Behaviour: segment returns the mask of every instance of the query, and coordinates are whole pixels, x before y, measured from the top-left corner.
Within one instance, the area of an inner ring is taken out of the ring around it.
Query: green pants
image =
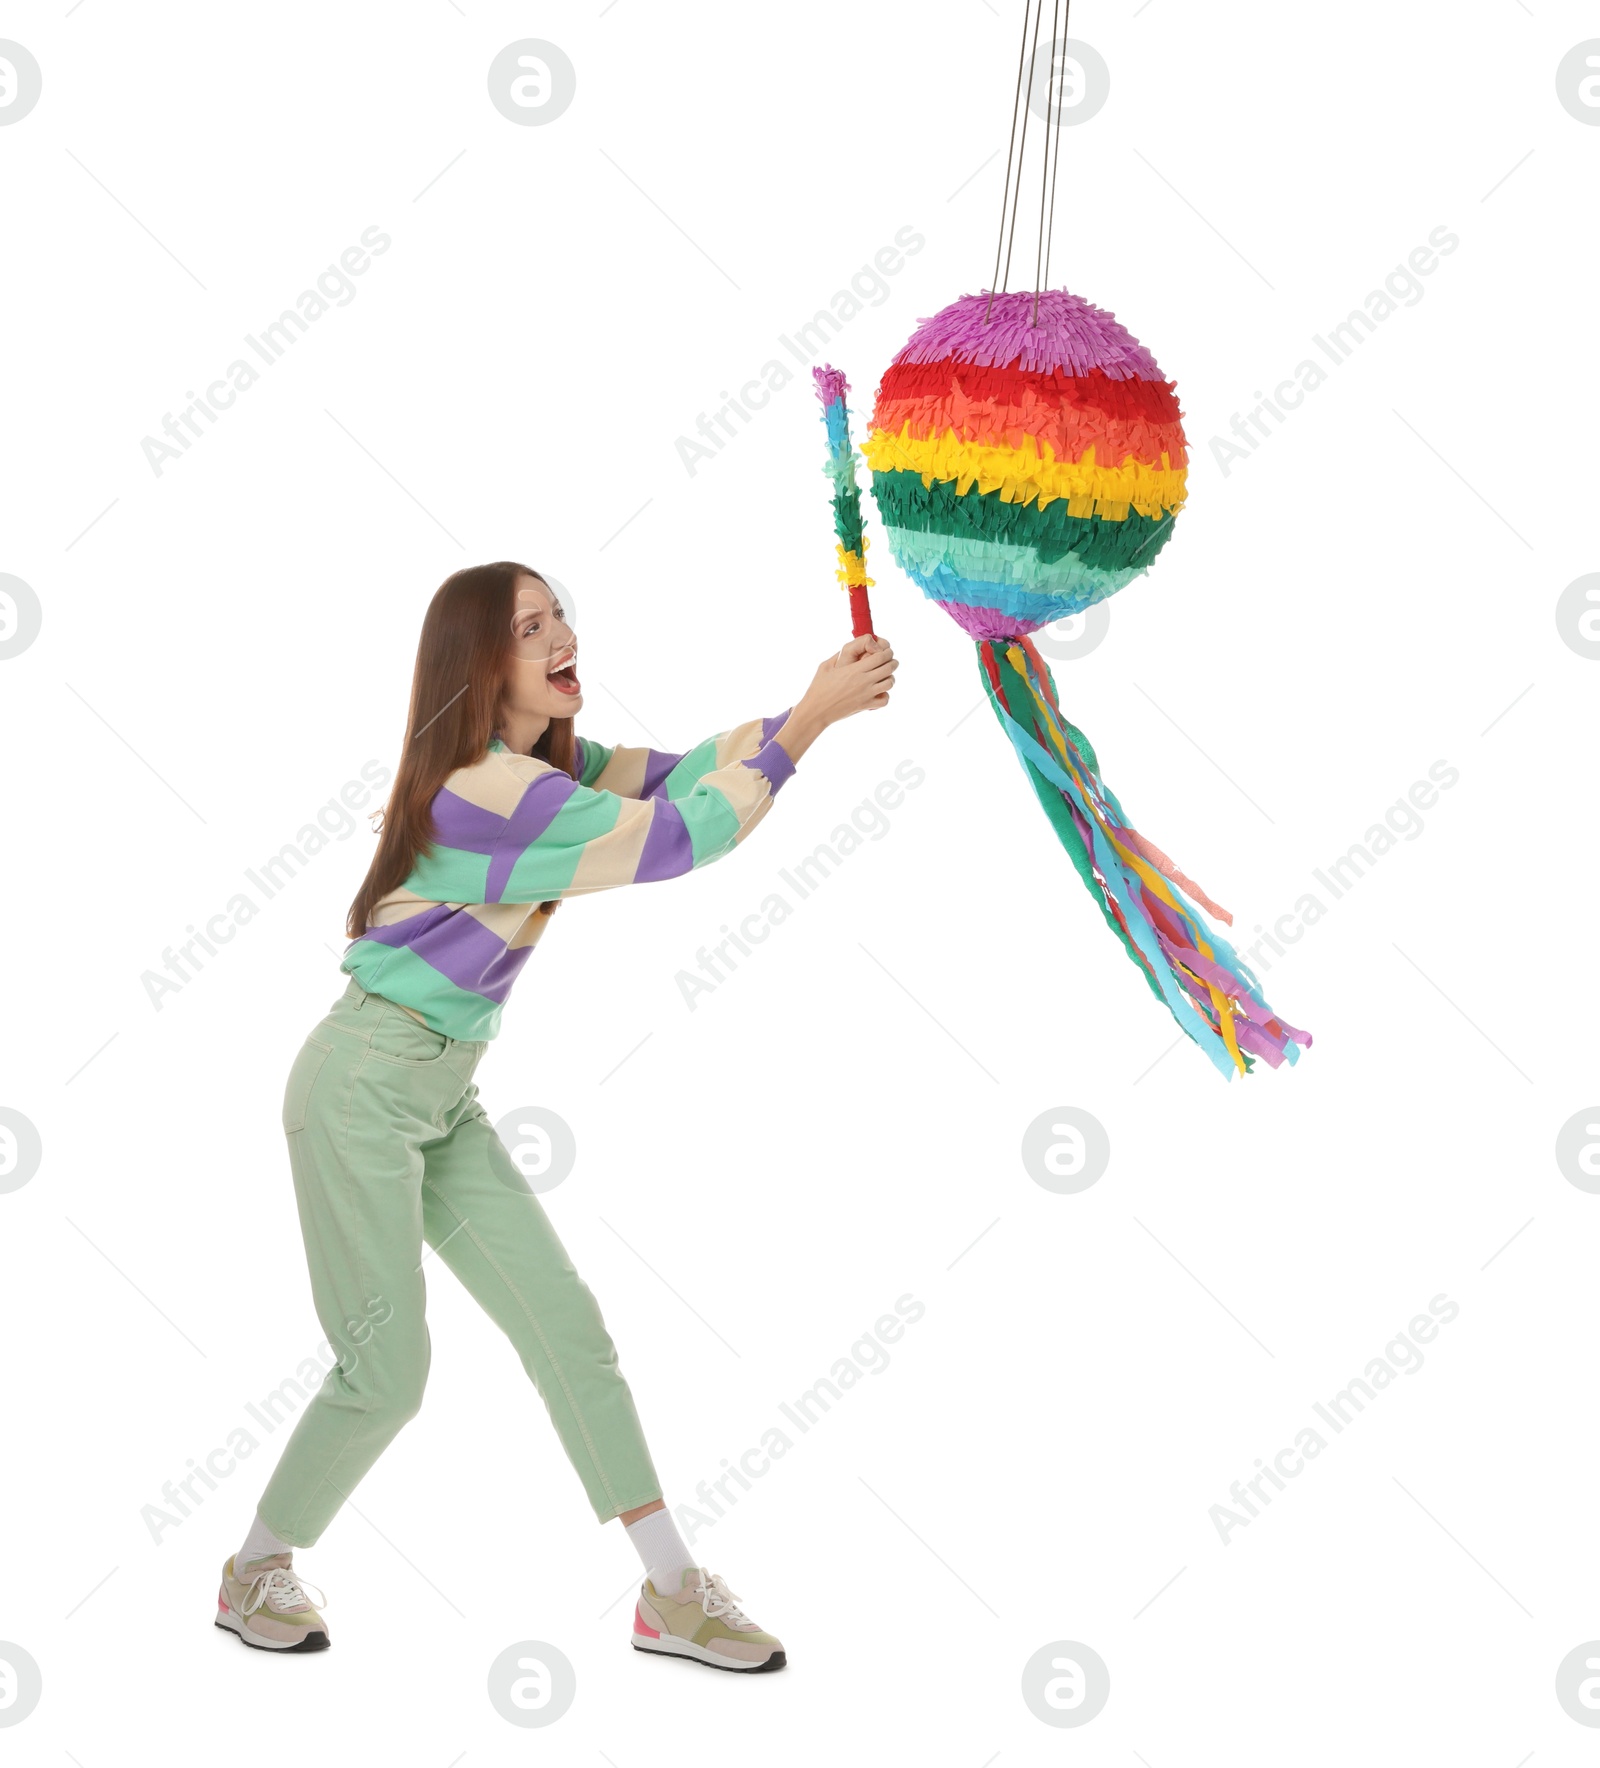
[[[601,1521],[662,1496],[631,1396],[595,1300],[573,1267],[537,1199],[486,1118],[471,1077],[487,1044],[449,1039],[353,982],[307,1039],[290,1072],[282,1113],[318,1319],[339,1359],[302,1413],[259,1504],[262,1520],[292,1546],[311,1546],[393,1437],[419,1410],[431,1356],[425,1310],[424,1241],[512,1340]]]

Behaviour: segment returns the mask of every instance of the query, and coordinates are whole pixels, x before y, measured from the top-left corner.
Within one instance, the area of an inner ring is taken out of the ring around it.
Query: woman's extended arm
[[[676,789],[638,797],[582,783],[544,761],[500,748],[454,777],[433,801],[434,845],[416,863],[406,888],[421,897],[444,902],[541,902],[682,875],[729,853],[755,826],[821,729],[856,711],[886,703],[895,663],[886,643],[858,639],[820,667],[811,686],[774,733],[775,719],[749,721],[693,750],[662,780]]]
[[[724,733],[706,739],[686,752],[674,753],[647,747],[604,744],[584,735],[577,738],[577,779],[586,786],[637,800],[661,796],[676,800],[692,791],[697,782],[718,765],[717,752]],[[763,744],[782,728],[793,709],[759,720]]]
[[[482,902],[540,902],[683,875],[728,853],[750,832],[795,770],[791,758],[771,740],[763,742],[761,721],[752,721],[713,740],[717,752],[709,769],[681,795],[637,797],[585,786],[534,758],[500,754],[500,764],[525,783],[485,859]],[[436,825],[444,821],[436,807]]]
[[[762,721],[763,742],[776,736],[791,760],[797,762],[828,725],[853,712],[885,705],[896,665],[890,645],[875,634],[852,640],[819,667],[809,690],[795,706]],[[579,737],[579,778],[582,784],[637,799],[661,795],[676,799],[690,791],[711,765],[718,738],[712,738],[683,754],[633,747],[604,745],[586,737]],[[874,689],[864,696],[863,686]]]

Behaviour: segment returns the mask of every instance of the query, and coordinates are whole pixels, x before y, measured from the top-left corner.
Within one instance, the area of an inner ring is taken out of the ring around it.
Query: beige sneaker
[[[644,1581],[636,1608],[632,1643],[637,1650],[686,1658],[723,1670],[742,1672],[778,1671],[786,1667],[786,1655],[780,1641],[743,1614],[724,1580],[701,1567],[684,1570],[680,1589],[675,1595],[657,1591],[649,1578]]]
[[[223,1566],[215,1625],[235,1633],[247,1646],[274,1651],[310,1652],[327,1649],[330,1643],[327,1625],[291,1568],[292,1554],[283,1553],[250,1562],[237,1574],[233,1556]],[[318,1602],[325,1606],[326,1598],[318,1591]]]

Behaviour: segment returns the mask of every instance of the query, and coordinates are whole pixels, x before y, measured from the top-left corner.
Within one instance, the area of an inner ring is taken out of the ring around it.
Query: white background
[[[478,1075],[491,1115],[538,1103],[574,1127],[579,1161],[546,1205],[606,1313],[675,1505],[746,1450],[904,1294],[925,1316],[695,1544],[790,1648],[789,1672],[749,1682],[641,1660],[627,1648],[633,1556],[618,1524],[599,1529],[512,1352],[443,1271],[433,1279],[428,1401],[303,1565],[329,1593],[335,1650],[291,1663],[246,1653],[210,1626],[214,1591],[286,1428],[155,1543],[141,1514],[312,1352],[317,1337],[278,1119],[297,1044],[338,993],[342,917],[371,851],[365,823],[333,843],[157,1012],[141,979],[371,761],[394,765],[421,610],[450,570],[509,555],[554,574],[578,608],[590,735],[674,747],[791,703],[842,636],[818,410],[803,371],[693,476],[674,444],[906,226],[927,242],[830,347],[860,406],[916,321],[989,279],[1021,12],[1010,0],[806,8],[654,5],[54,5],[0,13],[44,71],[38,108],[3,130],[6,571],[43,603],[39,641],[1,667],[7,844],[3,1095],[43,1137],[38,1175],[1,1199],[6,1445],[0,1632],[40,1663],[44,1699],[6,1744],[19,1763],[342,1757],[420,1763],[875,1759],[1100,1763],[1591,1760],[1595,1741],[1556,1702],[1557,1663],[1599,1633],[1592,1386],[1598,1200],[1562,1176],[1554,1138],[1593,1098],[1593,663],[1561,641],[1555,600],[1594,560],[1591,189],[1600,137],[1557,103],[1555,67],[1595,18],[1567,0],[1345,9],[1100,0],[1072,20],[1111,69],[1110,101],[1064,142],[1055,278],[1116,312],[1178,382],[1193,450],[1190,504],[1159,566],[1115,601],[1108,640],[1057,679],[1131,817],[1250,929],[1281,916],[1439,760],[1461,778],[1289,952],[1258,968],[1269,999],[1317,1040],[1300,1067],[1225,1084],[1152,999],[1087,898],[984,707],[970,643],[877,552],[875,612],[903,661],[893,705],[819,741],[751,843],[694,878],[563,908]],[[371,225],[393,246],[247,395],[158,477],[139,446]],[[907,759],[927,778],[740,970],[689,1011],[675,979]],[[1461,244],[1251,458],[1222,473],[1209,444],[1441,225]],[[1460,1317],[1226,1546],[1209,1514],[1441,1293]],[[559,1646],[578,1676],[571,1711],[536,1736],[507,1725],[485,1695],[489,1663],[523,1639]],[[491,58],[525,36],[558,43],[577,69],[576,100],[548,127],[515,127],[487,101]],[[1110,1667],[1110,1702],[1079,1731],[1047,1728],[1022,1701],[1022,1665],[1058,1640],[1089,1644]],[[1026,1126],[1068,1104],[1106,1126],[1110,1169],[1074,1197],[1035,1184],[1019,1157]]]

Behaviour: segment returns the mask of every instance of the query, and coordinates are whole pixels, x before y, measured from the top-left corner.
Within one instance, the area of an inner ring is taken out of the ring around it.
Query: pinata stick
[[[868,591],[874,581],[865,574],[866,540],[863,529],[859,489],[855,471],[856,456],[849,429],[848,384],[843,372],[827,365],[813,368],[817,395],[822,404],[830,451],[826,472],[832,481],[834,524],[837,538],[838,580],[849,592],[853,635],[859,637],[873,633]]]

